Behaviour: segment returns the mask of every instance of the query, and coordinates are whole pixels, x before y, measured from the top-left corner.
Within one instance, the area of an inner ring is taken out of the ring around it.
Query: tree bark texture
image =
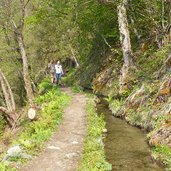
[[[127,0],[121,0],[120,4],[118,6],[118,20],[120,35],[120,40],[122,47],[124,63],[122,69],[121,68],[121,73],[119,83],[120,89],[120,93],[125,89],[127,89],[127,85],[129,70],[130,66],[134,65],[133,64],[132,57],[133,56],[132,53],[130,38],[129,30],[128,25],[126,10]]]
[[[130,36],[128,26],[127,16],[126,12],[126,8],[127,0],[122,0],[122,1],[118,7],[118,19],[120,35],[120,39],[122,47],[124,60],[124,64],[126,64],[128,66],[132,65],[132,52],[131,47]]]
[[[169,6],[169,11],[168,9],[169,17],[169,27],[168,31],[169,37],[169,42],[171,42],[171,0],[168,0]]]
[[[33,105],[33,99],[34,97],[31,84],[31,80],[29,75],[28,66],[27,56],[26,53],[23,39],[22,35],[19,31],[18,29],[17,31],[15,31],[18,44],[21,57],[22,57],[23,65],[23,77],[25,85],[25,88],[27,95],[28,100],[30,105]]]
[[[6,106],[9,111],[13,111],[13,107],[12,107],[10,95],[4,80],[3,78],[3,74],[1,70],[0,71],[0,82],[2,89],[3,95],[5,100]]]
[[[77,67],[79,67],[79,64],[77,60],[73,49],[71,45],[70,47],[71,51],[73,59],[74,59],[76,66]]]
[[[29,101],[30,106],[34,105],[33,104],[33,99],[34,97],[32,88],[31,83],[31,81],[28,68],[27,54],[26,54],[24,42],[23,37],[23,33],[25,17],[25,8],[29,2],[29,0],[28,0],[26,4],[24,0],[20,0],[20,2],[21,8],[20,6],[21,12],[21,17],[19,25],[17,26],[14,21],[12,21],[13,23],[14,31],[18,45],[20,54],[22,59],[23,67],[23,76],[25,87],[26,92],[28,101]]]
[[[8,81],[1,70],[0,69],[0,73],[7,87],[10,98],[10,103],[12,104],[10,104],[13,112],[14,110],[15,112],[16,108],[14,98],[11,88]]]
[[[0,68],[0,84],[2,88],[3,95],[5,100],[6,107],[0,106],[0,111],[4,113],[5,115],[6,120],[7,120],[10,125],[11,126],[15,121],[18,116],[16,113],[15,103],[12,91],[10,86],[9,83],[1,70]]]

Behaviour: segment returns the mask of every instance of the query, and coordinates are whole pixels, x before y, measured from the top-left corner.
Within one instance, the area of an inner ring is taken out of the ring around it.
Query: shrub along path
[[[87,100],[85,96],[80,94],[73,94],[70,90],[69,88],[65,88],[62,90],[73,97],[71,104],[67,107],[63,116],[63,120],[61,125],[59,127],[58,131],[57,131],[46,145],[46,146],[40,155],[28,163],[25,167],[20,170],[24,171],[74,171],[78,167],[78,163],[80,159],[80,156],[82,152],[83,141],[85,136],[86,130],[86,117],[85,110],[86,100]]]

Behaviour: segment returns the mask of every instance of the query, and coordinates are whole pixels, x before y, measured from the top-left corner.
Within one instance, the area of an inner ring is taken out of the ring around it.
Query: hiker
[[[55,66],[56,76],[56,84],[61,84],[61,76],[63,75],[62,64],[61,66],[60,61],[58,61]]]
[[[55,63],[52,59],[51,61],[48,65],[48,66],[50,73],[51,79],[51,83],[54,84],[55,82]]]

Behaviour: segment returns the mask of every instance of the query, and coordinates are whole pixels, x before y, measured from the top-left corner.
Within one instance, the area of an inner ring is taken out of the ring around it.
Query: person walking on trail
[[[55,62],[53,60],[48,64],[49,72],[50,70],[51,83],[54,84],[55,82]]]
[[[62,66],[60,63],[60,62],[59,60],[55,66],[56,76],[56,82],[57,84],[61,84],[61,76],[63,75],[63,71]]]

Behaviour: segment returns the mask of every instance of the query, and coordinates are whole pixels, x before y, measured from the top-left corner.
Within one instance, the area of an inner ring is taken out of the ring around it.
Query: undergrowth
[[[38,152],[42,147],[45,141],[47,141],[55,130],[57,126],[60,122],[61,121],[64,108],[69,102],[71,98],[68,95],[61,93],[60,89],[55,86],[50,85],[48,81],[46,80],[39,85],[39,89],[41,93],[45,91],[45,94],[39,96],[35,99],[35,103],[41,108],[41,111],[38,113],[37,120],[34,121],[24,120],[21,124],[23,130],[21,134],[19,136],[13,143],[13,145],[20,145],[24,151],[28,154],[32,156],[36,155]],[[0,164],[0,170],[3,171],[12,171],[15,169],[11,169],[7,166],[10,164],[7,162]],[[11,158],[12,163],[13,162],[25,162],[26,160],[19,157],[15,158]]]
[[[164,145],[160,145],[153,147],[152,151],[152,155],[154,159],[161,161],[167,166],[166,171],[171,171],[171,150],[168,146]]]
[[[154,73],[159,70],[162,66],[164,61],[165,61],[168,56],[170,52],[171,46],[169,45],[168,45],[157,51],[152,49],[150,49],[143,53],[139,59],[138,57],[137,64],[139,69],[137,73],[136,72],[137,77],[142,78],[143,78],[143,81],[150,81],[154,80]]]
[[[86,107],[87,115],[87,133],[86,138],[84,144],[84,149],[83,154],[80,165],[79,170],[80,171],[107,171],[112,170],[112,168],[111,164],[108,163],[105,158],[104,147],[102,141],[102,130],[104,129],[105,125],[104,119],[102,115],[100,116],[98,116],[96,112],[95,105],[92,99],[90,99]]]
[[[62,81],[65,86],[70,86],[71,87],[73,92],[77,93],[81,93],[83,90],[83,88],[81,87],[76,79],[76,72],[77,70],[76,69],[72,69],[66,76],[62,78]]]

